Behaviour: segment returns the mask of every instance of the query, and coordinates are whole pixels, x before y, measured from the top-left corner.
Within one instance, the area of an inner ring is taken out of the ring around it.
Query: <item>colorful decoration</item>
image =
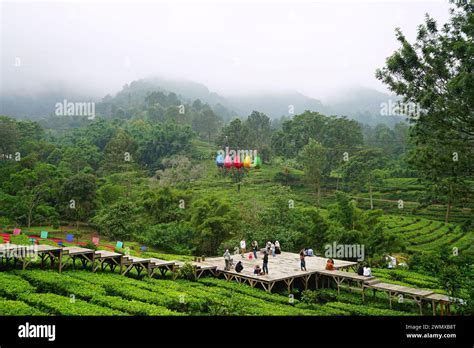
[[[253,165],[255,169],[260,169],[262,164],[260,157],[257,155],[256,157],[255,155],[254,163]]]
[[[228,169],[232,167],[232,162],[230,157],[229,154],[227,154],[224,161],[224,167]]]
[[[234,160],[233,164],[235,168],[240,169],[243,165],[244,164],[240,161],[240,157],[239,154],[237,154],[234,156]]]
[[[21,231],[22,230],[18,228],[14,228],[13,233],[13,235],[20,235]]]
[[[41,231],[40,238],[45,239],[49,238],[48,237],[48,232],[46,231]]]
[[[96,245],[96,247],[99,243],[99,237],[92,237],[92,243]]]
[[[224,165],[224,159],[222,154],[218,154],[216,158],[216,165],[219,167],[223,167]]]
[[[247,155],[244,160],[243,164],[244,168],[248,169],[251,168],[251,159],[249,155]]]
[[[232,180],[237,184],[237,192],[240,192],[240,188],[242,180],[251,168],[260,169],[262,165],[262,161],[258,155],[256,150],[249,150],[251,151],[243,150],[233,150],[229,151],[229,147],[226,145],[225,152],[225,157],[223,161],[224,151],[219,151],[216,157],[216,164],[218,168],[223,168],[226,170],[221,171],[223,175],[230,176]],[[254,160],[252,164],[252,156]],[[226,144],[227,142],[227,138],[226,136]]]
[[[67,234],[66,239],[67,242],[72,242],[74,238],[72,234]]]
[[[119,241],[117,241],[116,244],[116,248],[123,248],[123,242]]]

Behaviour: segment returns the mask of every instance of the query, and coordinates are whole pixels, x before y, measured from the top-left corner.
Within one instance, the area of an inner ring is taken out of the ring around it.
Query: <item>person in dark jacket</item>
[[[252,244],[252,248],[253,254],[255,259],[257,259],[258,244],[257,241],[253,241]]]
[[[357,272],[358,275],[363,276],[363,274],[364,268],[362,264],[360,265],[359,266]]]
[[[304,250],[301,250],[300,255],[300,259],[301,265],[300,263],[301,271],[307,271],[306,269],[305,258],[305,254]]]
[[[238,262],[235,267],[235,271],[239,273],[243,270],[244,267],[243,266],[241,261],[238,261]]]
[[[263,268],[263,274],[268,274],[268,252],[266,251],[264,252],[263,261],[263,265],[262,270]]]

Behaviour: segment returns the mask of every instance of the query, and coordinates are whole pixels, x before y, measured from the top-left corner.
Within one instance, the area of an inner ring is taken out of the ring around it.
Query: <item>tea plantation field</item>
[[[386,224],[386,228],[403,238],[407,244],[407,251],[412,252],[420,252],[418,251],[428,252],[433,251],[442,246],[446,246],[450,248],[457,248],[457,252],[465,254],[474,255],[474,233],[471,231],[463,231],[459,225],[454,223],[445,223],[440,221],[430,220],[424,218],[406,217],[389,215],[385,215],[384,218]]]
[[[52,271],[34,269],[25,271],[15,270],[0,272],[0,315],[85,315],[116,316],[129,315],[152,316],[207,315],[271,316],[392,315],[418,315],[417,307],[408,300],[403,303],[395,303],[392,310],[388,309],[388,301],[385,294],[377,293],[375,297],[368,296],[368,301],[363,305],[360,293],[343,290],[339,296],[335,290],[327,289],[300,294],[296,292],[293,300],[286,293],[270,294],[262,290],[233,282],[212,278],[203,278],[196,282],[181,279],[175,280],[149,278],[135,279],[108,272],[94,273],[87,271],[67,271],[62,274]],[[437,283],[435,278],[413,274],[409,277],[405,274],[399,274],[395,280],[381,270],[377,275],[386,281],[408,285],[414,285],[426,288],[436,289]],[[426,307],[426,315],[431,311]]]

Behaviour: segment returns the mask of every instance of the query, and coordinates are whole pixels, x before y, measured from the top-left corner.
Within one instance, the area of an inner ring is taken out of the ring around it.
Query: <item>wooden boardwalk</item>
[[[325,281],[329,288],[331,280],[336,285],[338,293],[345,282],[351,291],[354,285],[361,290],[362,300],[365,301],[365,290],[372,289],[374,293],[380,291],[387,292],[392,309],[392,298],[398,296],[407,296],[418,304],[421,314],[423,301],[430,303],[435,316],[437,305],[441,307],[441,314],[450,314],[450,305],[455,301],[451,297],[425,290],[381,282],[374,277],[361,276],[354,272],[357,266],[356,262],[334,259],[334,270],[330,271],[325,269],[327,259],[316,256],[306,257],[306,271],[300,269],[300,261],[299,254],[286,252],[282,252],[274,257],[270,254],[268,264],[269,274],[256,276],[253,272],[256,265],[262,266],[263,253],[259,253],[257,259],[249,259],[250,253],[246,253],[243,259],[240,254],[233,256],[233,264],[230,270],[225,270],[225,262],[223,257],[208,258],[202,261],[191,262],[196,280],[205,274],[249,284],[252,288],[258,285],[270,293],[276,283],[285,283],[289,293],[296,281],[301,281],[305,289],[309,289],[310,279],[314,280],[315,288],[324,287]],[[59,272],[70,262],[75,269],[75,261],[79,259],[84,269],[90,266],[92,272],[96,272],[100,267],[102,271],[108,267],[112,271],[119,267],[121,275],[126,275],[134,268],[139,276],[143,270],[150,278],[158,270],[163,277],[169,270],[175,280],[178,269],[185,264],[179,261],[167,261],[154,258],[144,258],[122,254],[105,250],[95,250],[79,247],[60,247],[45,245],[17,245],[8,243],[0,245],[0,265],[8,264],[11,260],[15,266],[20,261],[23,270],[32,262],[40,259],[42,268],[48,260],[53,270],[57,263]],[[240,260],[244,268],[241,272],[236,272],[234,267]]]
[[[307,288],[311,277],[321,271],[325,270],[326,262],[328,259],[316,256],[306,257],[306,271],[300,269],[300,261],[299,254],[286,252],[282,252],[274,257],[270,254],[268,258],[268,266],[269,272],[265,275],[254,275],[254,268],[257,264],[262,268],[262,262],[263,254],[258,252],[257,259],[248,259],[250,253],[246,253],[243,259],[240,254],[232,256],[233,260],[233,267],[227,271],[225,269],[225,262],[223,257],[208,258],[204,261],[198,262],[194,264],[210,267],[215,267],[217,274],[222,275],[228,280],[234,280],[248,284],[253,287],[259,285],[270,293],[276,283],[283,282],[290,291],[295,280],[301,280],[306,289]],[[344,269],[353,268],[357,266],[356,262],[334,259],[336,269]],[[240,273],[233,269],[238,261],[241,261],[244,268]]]

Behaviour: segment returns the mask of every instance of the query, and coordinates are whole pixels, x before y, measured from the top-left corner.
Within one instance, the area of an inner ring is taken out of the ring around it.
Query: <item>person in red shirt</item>
[[[332,259],[328,259],[326,265],[326,270],[334,270],[334,261]]]

